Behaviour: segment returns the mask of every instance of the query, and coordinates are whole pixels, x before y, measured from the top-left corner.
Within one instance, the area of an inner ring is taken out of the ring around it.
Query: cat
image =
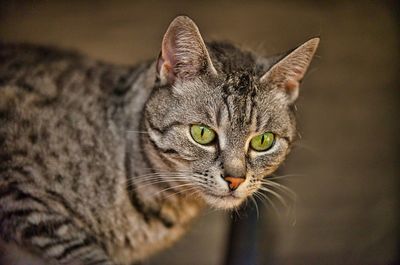
[[[285,54],[266,58],[226,42],[204,42],[195,23],[187,16],[179,16],[172,21],[163,38],[159,58],[132,67],[115,65],[93,60],[74,52],[25,44],[0,44],[0,234],[3,258],[10,264],[23,254],[45,264],[129,264],[140,261],[173,243],[185,232],[194,218],[207,206],[222,209],[236,208],[259,191],[266,177],[276,170],[289,152],[296,135],[296,127],[293,106],[298,96],[299,86],[319,44],[319,38],[314,38]]]

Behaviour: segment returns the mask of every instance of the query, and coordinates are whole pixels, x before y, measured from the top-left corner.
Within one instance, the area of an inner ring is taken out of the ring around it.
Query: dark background
[[[398,264],[399,209],[399,104],[400,89],[399,67],[400,57],[399,10],[397,1],[257,1],[138,1],[0,1],[0,39],[4,41],[27,42],[56,45],[60,47],[77,49],[95,58],[117,63],[132,64],[158,55],[163,34],[171,20],[178,14],[187,14],[195,20],[206,40],[215,39],[230,40],[265,54],[272,54],[293,48],[313,36],[321,35],[321,45],[304,81],[297,106],[302,138],[284,166],[282,173],[296,175],[285,179],[285,183],[299,194],[295,214],[286,216],[283,209],[276,215],[269,205],[258,204],[261,211],[257,228],[257,256],[260,264],[330,264]],[[223,262],[226,251],[228,224],[232,214],[208,211],[194,226],[190,233],[172,248],[153,258],[144,264],[218,265]]]

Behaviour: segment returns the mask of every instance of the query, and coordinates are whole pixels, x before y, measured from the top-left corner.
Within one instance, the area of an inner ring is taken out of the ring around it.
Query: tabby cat
[[[320,41],[315,37],[284,55],[265,58],[225,42],[204,42],[195,23],[187,17],[179,16],[173,20],[165,34],[158,59],[129,67],[113,65],[89,59],[79,54],[31,45],[0,44],[0,233],[3,264],[80,264],[84,265],[129,264],[139,261],[168,246],[183,234],[192,220],[206,205],[223,209],[235,208],[258,191],[263,184],[263,179],[274,171],[285,158],[296,135],[293,105],[298,95],[299,86]]]

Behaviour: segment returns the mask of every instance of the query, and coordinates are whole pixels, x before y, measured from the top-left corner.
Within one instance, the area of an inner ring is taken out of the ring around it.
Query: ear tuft
[[[183,16],[178,16],[172,21],[163,38],[161,52],[157,64],[157,70],[162,84],[168,83],[173,84],[178,79],[191,79],[203,73],[208,73],[216,75],[216,71],[212,63],[208,52],[204,42],[196,25],[189,17]]]
[[[300,83],[304,76],[311,62],[317,48],[319,44],[320,38],[313,38],[303,44],[291,52],[273,66],[271,68],[268,72],[261,77],[260,82],[267,84],[275,84],[286,93],[289,103],[293,103],[297,99],[299,91],[299,87]]]

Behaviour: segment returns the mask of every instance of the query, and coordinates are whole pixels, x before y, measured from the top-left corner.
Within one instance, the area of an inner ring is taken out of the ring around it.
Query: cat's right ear
[[[193,79],[201,74],[205,74],[218,75],[212,63],[204,42],[196,25],[189,17],[183,16],[178,16],[172,21],[163,38],[161,52],[157,62],[157,72],[161,84],[174,84],[177,79],[186,80]]]

